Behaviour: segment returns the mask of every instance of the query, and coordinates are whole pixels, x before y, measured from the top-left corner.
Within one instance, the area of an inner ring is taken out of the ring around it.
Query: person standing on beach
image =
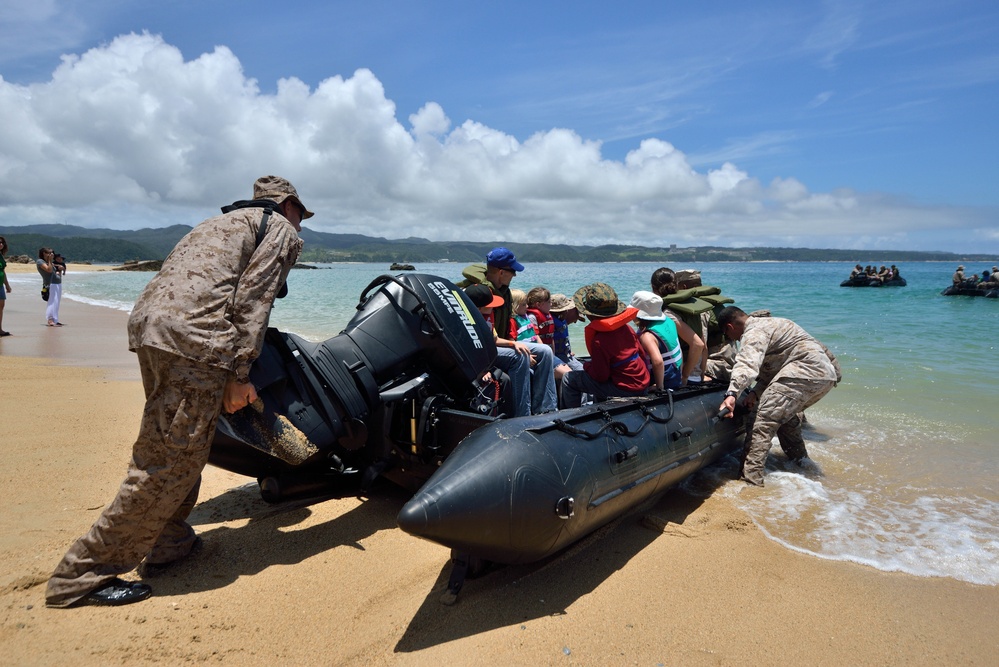
[[[61,301],[62,277],[62,270],[55,262],[55,254],[52,248],[43,247],[39,251],[39,258],[36,262],[36,267],[43,280],[43,290],[47,290],[46,324],[51,327],[64,326],[59,321],[59,309]]]
[[[3,330],[3,316],[7,294],[12,291],[5,272],[7,263],[5,259],[8,251],[8,246],[4,237],[0,237],[0,337],[11,336],[10,332]]]
[[[737,307],[729,306],[717,313],[717,322],[728,339],[742,342],[731,373],[729,386],[719,410],[729,410],[727,417],[732,418],[737,400],[747,389],[746,408],[757,411],[743,465],[742,479],[751,485],[764,486],[764,465],[774,436],[778,435],[785,449],[791,448],[796,461],[808,456],[801,433],[800,413],[826,395],[841,379],[834,359],[825,347],[794,322],[783,318],[765,317],[751,317]]]
[[[264,176],[253,184],[253,199],[224,207],[222,215],[207,219],[181,239],[136,301],[128,322],[129,348],[137,353],[146,401],[127,476],[116,496],[87,533],[72,545],[47,583],[46,604],[52,608],[84,604],[121,605],[147,599],[152,591],[148,584],[123,581],[119,576],[138,566],[140,575],[147,579],[191,554],[201,542],[186,520],[197,500],[201,480],[220,411],[234,412],[258,399],[248,376],[251,365],[261,350],[271,308],[301,251],[301,221],[314,215],[300,201],[296,190],[284,177]]]
[[[54,311],[56,326],[62,326],[65,324],[60,321],[58,310],[61,303],[61,299],[64,289],[64,283],[67,272],[67,266],[65,258],[59,253],[55,252],[52,259],[52,266],[54,270],[53,278],[58,278],[58,301],[55,306]]]

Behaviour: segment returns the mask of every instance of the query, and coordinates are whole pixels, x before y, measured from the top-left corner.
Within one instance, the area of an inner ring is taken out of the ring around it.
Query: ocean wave
[[[747,513],[767,537],[790,549],[825,559],[854,562],[889,572],[899,572],[928,577],[946,577],[981,585],[999,585],[999,503],[985,498],[969,496],[919,496],[911,501],[886,498],[880,489],[834,489],[819,479],[795,472],[772,470],[767,477],[766,492],[747,492],[747,486],[728,485],[721,491]]]
[[[63,298],[69,300],[75,301],[86,304],[91,305],[109,308],[116,310],[127,312],[131,312],[133,306],[133,302],[126,302],[109,299],[95,299],[70,293],[68,294],[64,293]]]

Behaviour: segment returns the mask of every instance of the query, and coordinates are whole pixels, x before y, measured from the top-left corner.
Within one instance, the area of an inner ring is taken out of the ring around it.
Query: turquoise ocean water
[[[794,320],[834,350],[844,370],[844,381],[808,413],[813,428],[805,434],[814,464],[801,468],[786,463],[775,447],[763,493],[732,482],[719,490],[748,512],[767,535],[787,547],[824,558],[854,561],[888,571],[901,571],[922,576],[943,576],[980,584],[999,584],[999,451],[997,436],[999,393],[999,300],[939,296],[955,267],[949,263],[913,263],[900,266],[908,288],[839,288],[851,265],[846,263],[699,263],[705,284],[718,285],[747,312],[761,307]],[[316,341],[336,335],[351,317],[362,289],[388,268],[380,264],[332,264],[317,270],[295,270],[289,279],[290,295],[276,304],[270,324]],[[537,284],[571,295],[579,286],[597,279],[611,284],[625,301],[637,289],[648,289],[649,276],[661,264],[623,263],[619,264],[532,264],[514,280],[513,286],[526,290]],[[64,285],[64,297],[127,311],[151,274],[116,272],[69,273]],[[460,281],[462,264],[417,264],[417,270]],[[573,348],[583,352],[583,324],[573,325]],[[14,274],[11,282],[33,284],[40,280],[35,276]]]

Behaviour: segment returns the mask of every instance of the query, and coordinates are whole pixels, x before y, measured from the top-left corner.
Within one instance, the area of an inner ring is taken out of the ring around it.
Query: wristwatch
[[[724,396],[727,398],[728,397],[737,398],[738,394],[734,391],[730,390],[725,392]]]

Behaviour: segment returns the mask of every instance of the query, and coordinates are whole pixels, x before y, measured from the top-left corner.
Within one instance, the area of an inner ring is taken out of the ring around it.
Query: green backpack
[[[718,325],[716,317],[717,313],[728,304],[734,303],[734,299],[721,295],[721,289],[713,286],[699,286],[678,291],[674,294],[663,297],[663,304],[675,313],[699,335],[704,336],[702,329],[701,315],[705,312],[710,312],[706,344],[709,349],[724,343],[725,339]],[[684,344],[684,352],[688,348]]]

